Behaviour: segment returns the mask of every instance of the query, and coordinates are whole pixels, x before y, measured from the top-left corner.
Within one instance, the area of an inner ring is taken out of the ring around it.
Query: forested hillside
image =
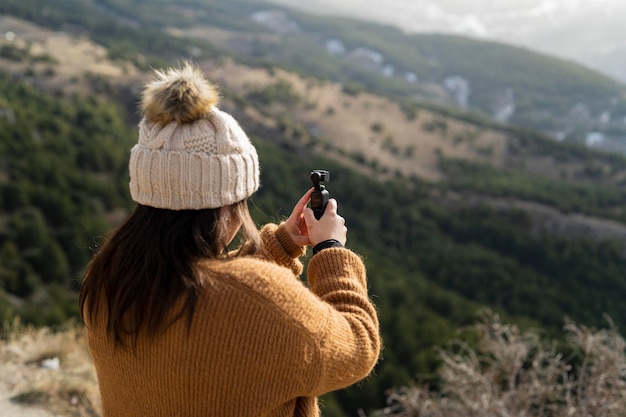
[[[2,164],[0,171],[0,282],[7,293],[30,301],[7,304],[7,298],[0,305],[0,315],[7,318],[7,310],[15,309],[29,321],[39,324],[54,324],[76,314],[75,294],[67,291],[78,288],[77,278],[89,258],[89,251],[97,239],[110,228],[107,217],[130,206],[124,179],[127,175],[126,157],[132,130],[123,120],[116,105],[103,103],[93,98],[77,96],[64,101],[42,94],[23,84],[17,83],[9,74],[1,73],[0,78],[0,110],[0,152]]]
[[[237,0],[226,2],[214,0],[60,0],[51,5],[41,0],[4,0],[0,6],[0,12],[24,18],[49,28],[84,33],[107,48],[111,57],[131,61],[143,68],[185,55],[199,59],[230,55],[254,64],[279,65],[317,77],[339,81],[355,89],[366,88],[379,94],[437,102],[482,114],[487,117],[537,129],[560,139],[584,143],[601,134],[599,141],[604,148],[626,152],[626,87],[615,80],[574,63],[504,44],[478,41],[449,35],[408,34],[390,27],[338,18],[312,16],[256,0]]]
[[[557,142],[540,133],[409,98],[374,95],[364,83],[358,87],[274,67],[235,63],[225,50],[217,58],[201,54],[193,60],[222,85],[223,106],[242,123],[258,150],[262,166],[262,187],[251,201],[256,222],[278,221],[288,214],[296,198],[309,186],[309,169],[326,168],[333,172],[329,187],[349,225],[349,246],[362,254],[368,267],[372,296],[379,309],[385,351],[374,375],[358,386],[326,397],[325,416],[356,415],[358,409],[370,411],[384,406],[386,390],[419,379],[438,384],[433,373],[439,361],[434,347],[457,337],[474,338],[458,331],[475,320],[475,311],[487,305],[523,327],[540,327],[557,338],[565,316],[585,325],[603,325],[602,313],[608,313],[619,327],[626,325],[626,308],[623,304],[626,232],[626,158],[590,150],[575,144]],[[171,36],[149,25],[153,43],[138,35],[140,23],[129,18],[127,2],[96,3],[65,0],[39,14],[36,1],[6,1],[0,7],[3,13],[11,12],[54,30],[80,28],[81,36],[105,46],[124,72],[114,77],[91,73],[60,83],[64,61],[51,55],[43,64],[33,57],[37,40],[32,40],[30,49],[4,44],[4,54],[22,51],[23,55],[2,55],[0,69],[0,314],[5,320],[16,314],[37,325],[61,323],[76,315],[76,294],[81,272],[101,237],[124,217],[132,206],[128,194],[127,156],[136,136],[138,86],[148,77],[147,64],[171,64],[194,55],[188,52],[189,39]],[[225,22],[235,6],[206,4],[215,19]],[[112,20],[82,19],[82,12],[95,8]],[[58,86],[84,86],[71,94]],[[230,26],[249,26],[231,17]],[[250,3],[243,10],[249,13],[256,10]],[[51,69],[46,76],[38,65]]]

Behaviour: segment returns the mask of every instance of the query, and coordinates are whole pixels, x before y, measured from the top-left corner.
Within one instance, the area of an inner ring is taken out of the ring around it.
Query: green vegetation
[[[618,325],[626,324],[626,309],[619,299],[610,296],[626,291],[622,272],[626,266],[622,242],[579,240],[547,235],[537,236],[531,230],[530,220],[524,211],[516,210],[503,211],[484,205],[473,207],[436,204],[430,196],[439,187],[399,178],[383,184],[324,159],[299,161],[281,149],[268,145],[257,138],[256,143],[264,165],[265,185],[254,199],[255,205],[263,213],[287,215],[294,196],[309,185],[301,167],[328,167],[334,174],[329,189],[340,200],[340,210],[347,220],[350,231],[349,244],[366,258],[371,281],[371,291],[380,311],[382,331],[386,346],[383,359],[374,376],[358,387],[335,395],[343,407],[380,407],[384,390],[431,374],[439,363],[433,347],[459,335],[454,331],[473,322],[478,305],[487,305],[509,315],[525,325],[541,323],[548,332],[555,333],[562,325],[565,316],[590,325],[600,325],[604,311],[613,317]],[[511,180],[509,197],[516,197],[516,179],[505,172],[490,171],[483,176],[506,185]],[[496,196],[502,192],[487,182],[465,191]],[[528,185],[530,192],[543,193],[541,180],[534,184],[529,178]],[[594,198],[585,199],[584,194],[579,202],[582,212]],[[558,192],[548,203],[558,201]],[[284,209],[277,213],[276,205]]]
[[[386,182],[352,170],[330,159],[310,156],[313,139],[305,126],[283,114],[275,117],[276,130],[257,126],[241,112],[235,115],[253,138],[262,162],[262,185],[251,204],[257,222],[278,221],[287,216],[297,198],[310,186],[308,171],[318,167],[332,170],[331,194],[337,198],[350,230],[349,245],[364,257],[370,275],[372,296],[379,309],[385,350],[374,375],[360,385],[325,397],[327,416],[355,415],[357,407],[370,411],[383,407],[387,390],[420,379],[436,386],[441,382],[435,372],[441,361],[433,346],[443,345],[474,321],[476,311],[486,304],[521,326],[542,326],[547,333],[560,328],[566,315],[585,325],[599,325],[603,313],[608,313],[619,327],[626,325],[626,308],[618,297],[626,290],[622,275],[626,265],[623,241],[577,239],[537,232],[527,211],[465,204],[474,199],[524,200],[541,204],[564,213],[577,213],[626,223],[624,183],[611,175],[626,171],[625,158],[591,152],[580,146],[557,143],[531,130],[494,124],[477,113],[464,113],[412,100],[418,90],[330,58],[322,46],[304,33],[286,37],[281,45],[258,43],[247,60],[283,65],[344,83],[342,91],[355,97],[367,90],[397,96],[408,119],[420,119],[422,109],[435,111],[437,118],[423,123],[423,128],[457,142],[474,140],[479,130],[493,128],[510,136],[509,153],[548,157],[584,166],[584,181],[577,183],[544,178],[519,171],[441,157],[440,164],[446,179],[437,185],[398,175]],[[37,325],[61,323],[76,315],[76,293],[81,273],[99,239],[132,207],[128,194],[127,155],[137,136],[131,118],[122,108],[130,106],[128,97],[118,104],[106,83],[94,76],[91,83],[104,98],[54,97],[28,87],[7,75],[0,75],[0,317],[7,319],[16,314]],[[531,126],[548,127],[535,113],[567,111],[567,104],[583,98],[598,109],[622,89],[616,83],[570,64],[507,47],[444,36],[406,36],[393,29],[340,20],[294,14],[305,31],[343,39],[348,47],[363,45],[384,51],[386,58],[400,69],[414,70],[426,81],[440,82],[442,77],[456,73],[470,77],[478,109],[487,110],[493,88],[513,87],[520,95],[519,121]],[[19,16],[53,29],[82,30],[107,47],[112,58],[129,59],[141,67],[189,56],[189,47],[201,48],[202,57],[225,54],[209,44],[166,35],[163,26],[190,27],[202,23],[250,33],[267,33],[244,17],[262,7],[254,2],[203,0],[180,2],[151,0],[57,1],[53,5],[37,0],[3,0],[0,12]],[[250,91],[244,98],[225,97],[226,101],[261,107],[275,102],[291,106],[306,100],[283,81]],[[400,147],[386,131],[384,120],[366,121],[385,149],[397,156],[411,158],[416,147]],[[452,139],[449,118],[467,121],[474,129]],[[0,49],[2,57],[13,60],[31,59],[13,47]],[[376,168],[376,161],[367,161],[362,151],[349,155],[353,160]],[[460,195],[459,204],[448,203],[450,196]],[[336,108],[328,106],[326,116],[334,117]],[[485,70],[485,62],[500,63]]]
[[[250,17],[254,12],[280,8],[275,5],[249,0],[222,2],[215,0],[104,0],[97,2],[74,0],[57,0],[53,6],[42,0],[4,0],[0,6],[0,12],[17,16],[56,30],[76,30],[89,33],[92,39],[108,48],[111,58],[131,61],[141,68],[146,68],[175,60],[233,55],[242,60],[259,65],[280,66],[321,78],[341,82],[348,93],[357,94],[364,89],[396,98],[428,98],[432,93],[432,84],[442,85],[447,76],[460,76],[471,82],[470,109],[484,115],[491,115],[506,90],[514,91],[516,107],[512,123],[551,132],[568,131],[572,140],[581,140],[588,131],[599,130],[618,137],[626,134],[626,128],[615,123],[603,126],[596,122],[577,120],[580,126],[572,131],[571,111],[576,104],[583,104],[593,116],[608,112],[617,120],[626,116],[625,88],[617,82],[580,65],[507,45],[447,35],[407,34],[395,28],[340,18],[320,17],[289,10],[288,17],[296,22],[301,30],[284,36],[263,36],[271,33],[270,29],[254,22]],[[386,64],[392,65],[399,76],[390,78],[356,64],[347,59],[330,55],[324,47],[324,40],[340,39],[349,51],[365,47],[383,54]],[[245,36],[247,47],[224,46],[228,51],[218,47],[208,38],[189,39],[168,34],[163,28],[189,28],[202,26],[215,27]],[[419,76],[420,83],[409,84],[400,76],[408,71]],[[13,50],[4,50],[13,59],[19,58]]]
[[[571,186],[457,161],[441,160],[450,181],[438,186],[400,177],[384,183],[322,158],[303,158],[289,138],[281,140],[292,145],[285,147],[267,141],[276,137],[250,123],[249,132],[253,137],[263,164],[262,188],[253,199],[254,215],[258,222],[279,221],[290,212],[293,202],[309,185],[308,170],[324,166],[334,173],[329,189],[340,200],[340,209],[350,228],[350,245],[365,257],[371,279],[371,292],[380,312],[381,326],[386,348],[375,375],[357,387],[328,396],[329,406],[354,411],[358,406],[371,410],[383,406],[386,390],[432,374],[439,363],[434,347],[458,335],[455,330],[472,322],[480,305],[489,305],[523,323],[540,323],[550,329],[559,328],[565,314],[582,323],[596,324],[605,311],[620,325],[626,324],[626,310],[614,296],[624,291],[622,276],[626,261],[617,242],[581,241],[533,234],[523,211],[500,211],[488,206],[448,206],[435,203],[432,194],[455,190],[493,196],[521,197],[561,208],[623,219],[609,209],[625,199],[618,186]],[[74,97],[63,99],[52,98],[4,76],[0,80],[0,106],[5,116],[0,119],[2,166],[0,173],[0,253],[2,290],[26,301],[21,305],[0,301],[4,316],[19,312],[28,323],[58,323],[76,314],[76,290],[81,271],[89,257],[90,249],[110,226],[106,220],[116,210],[127,210],[130,206],[127,188],[127,157],[135,134],[116,105],[99,100]],[[525,136],[528,149],[541,148],[541,139]],[[263,93],[281,95],[290,91],[276,84]],[[235,114],[247,127],[245,114]],[[566,150],[567,158],[577,158],[576,153]]]
[[[407,34],[395,28],[357,21],[292,13],[302,28],[307,32],[342,40],[349,50],[364,46],[384,54],[385,62],[394,66],[399,74],[410,71],[418,74],[421,82],[442,83],[447,76],[459,75],[471,82],[470,107],[488,114],[492,113],[499,95],[509,87],[514,91],[517,104],[512,122],[540,129],[555,129],[576,103],[584,103],[598,114],[607,110],[624,115],[624,97],[618,92],[625,90],[619,83],[584,67],[564,60],[538,54],[527,50],[493,42],[476,41],[467,38],[445,35]],[[309,59],[297,61],[288,55],[292,50],[288,48],[273,57],[292,65],[299,61],[299,67],[318,75],[341,81],[357,80],[378,93],[402,96],[419,93],[419,84],[412,86],[361,73],[354,68],[341,68],[338,62],[324,73],[308,62],[319,60],[315,54],[309,55]],[[615,106],[608,103],[611,99],[617,99]]]
[[[77,277],[90,257],[90,248],[96,239],[111,227],[105,219],[112,211],[130,207],[127,189],[127,157],[133,130],[126,123],[117,105],[92,98],[73,97],[67,100],[60,100],[43,94],[0,73],[0,108],[4,117],[0,117],[0,228],[0,289],[32,301],[22,305],[11,305],[0,301],[0,316],[4,317],[12,311],[19,313],[28,321],[38,324],[52,324],[60,322],[76,314],[75,294],[68,291],[77,289]]]
[[[442,158],[441,167],[448,177],[450,189],[476,192],[496,197],[513,198],[540,202],[556,208],[565,213],[572,212],[580,212],[626,222],[626,207],[622,206],[626,198],[626,192],[620,184],[584,183],[567,184],[562,181],[552,180],[531,175],[496,169],[489,165],[457,159],[448,159]]]
[[[165,62],[189,58],[191,54],[190,50],[196,47],[201,55],[215,57],[225,54],[209,43],[178,38],[165,33],[162,20],[147,25],[148,18],[142,19],[140,15],[131,12],[135,6],[135,2],[97,2],[74,0],[65,0],[55,1],[53,6],[43,0],[5,0],[0,5],[0,13],[12,15],[54,30],[71,30],[89,33],[90,38],[108,48],[110,58],[130,61],[140,68],[148,68],[161,65]],[[149,16],[172,19],[177,14],[163,13],[162,4],[151,1],[144,4],[150,4],[153,13]],[[129,13],[118,6],[125,3]]]

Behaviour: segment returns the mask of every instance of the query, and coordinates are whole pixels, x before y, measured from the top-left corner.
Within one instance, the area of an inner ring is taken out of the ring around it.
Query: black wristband
[[[315,245],[313,249],[313,253],[314,255],[325,249],[332,248],[340,248],[345,246],[342,243],[335,239],[330,239],[323,241]]]

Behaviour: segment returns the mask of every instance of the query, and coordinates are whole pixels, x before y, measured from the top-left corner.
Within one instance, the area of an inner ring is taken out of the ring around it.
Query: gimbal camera
[[[313,211],[316,219],[321,219],[329,199],[329,193],[325,186],[319,183],[322,182],[330,182],[330,173],[326,170],[312,170],[310,176],[314,187],[314,191],[311,195],[311,208]]]

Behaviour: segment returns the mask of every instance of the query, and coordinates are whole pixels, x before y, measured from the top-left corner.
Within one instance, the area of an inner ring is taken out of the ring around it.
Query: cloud
[[[409,32],[439,32],[493,39],[564,55],[575,56],[574,50],[588,49],[591,42],[597,48],[610,46],[624,39],[626,28],[620,21],[620,16],[626,15],[626,0],[410,0],[310,0],[303,2],[296,0],[269,0],[284,5],[312,9],[321,14],[350,16],[395,25]]]
[[[490,31],[483,21],[479,16],[472,14],[464,16],[460,19],[458,29],[460,33],[465,33],[473,36],[482,37],[487,37],[490,35]]]

